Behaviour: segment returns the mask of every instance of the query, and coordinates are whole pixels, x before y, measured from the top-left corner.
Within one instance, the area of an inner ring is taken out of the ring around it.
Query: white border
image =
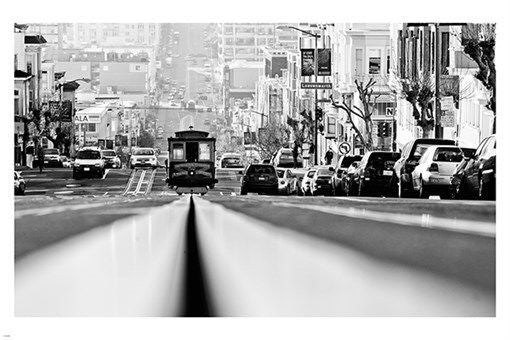
[[[505,98],[510,94],[508,83],[504,81],[510,79],[508,71],[510,32],[508,20],[509,6],[503,1],[447,1],[443,0],[407,1],[380,1],[372,0],[344,2],[330,0],[316,1],[278,1],[274,0],[234,1],[141,1],[137,2],[96,0],[74,1],[47,1],[26,0],[5,2],[2,6],[2,42],[8,51],[2,54],[2,88],[0,92],[4,107],[1,128],[2,146],[6,147],[2,160],[8,167],[2,167],[2,191],[4,195],[2,209],[3,224],[0,228],[1,254],[0,305],[1,309],[0,336],[9,335],[11,339],[179,339],[199,338],[244,339],[413,339],[509,339],[509,294],[510,282],[508,277],[510,252],[509,248],[510,221],[504,207],[510,206],[503,188],[510,188],[504,171],[509,169],[508,158],[503,151],[508,150],[508,139],[504,126],[510,126],[510,110]],[[492,319],[422,318],[383,318],[243,319],[165,319],[161,318],[139,319],[79,319],[12,318],[13,286],[13,241],[12,154],[11,150],[13,125],[12,120],[12,25],[14,21],[21,22],[398,22],[406,21],[479,22],[497,22],[498,111],[498,174],[498,190],[497,213],[497,271],[498,292],[497,317]]]

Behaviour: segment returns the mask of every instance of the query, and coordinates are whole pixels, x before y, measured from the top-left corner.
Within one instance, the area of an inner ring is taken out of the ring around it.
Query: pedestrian
[[[329,147],[325,155],[326,166],[327,165],[331,165],[332,160],[334,156],[334,155],[333,151],[331,147]]]
[[[294,165],[294,168],[297,168],[298,166],[299,147],[299,146],[297,142],[298,141],[294,141],[294,144],[292,152]]]
[[[42,173],[44,166],[44,148],[43,150],[42,146],[39,146],[37,154],[38,158],[38,164],[40,172],[41,173]]]
[[[35,150],[34,145],[32,141],[30,141],[27,146],[26,149],[26,166],[32,169],[33,167],[33,162]]]
[[[311,144],[310,142],[308,154],[309,154],[309,163],[313,165],[315,162],[314,154],[315,152],[315,146],[313,142]]]

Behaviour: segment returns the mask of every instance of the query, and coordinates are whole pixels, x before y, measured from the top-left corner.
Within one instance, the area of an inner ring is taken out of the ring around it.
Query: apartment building
[[[68,31],[66,43],[75,47],[87,47],[92,45],[105,46],[145,45],[154,46],[159,43],[160,35],[160,24],[152,23],[73,23]]]

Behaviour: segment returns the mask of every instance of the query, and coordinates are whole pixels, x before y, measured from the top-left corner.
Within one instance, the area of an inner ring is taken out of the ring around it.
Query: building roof
[[[47,43],[46,39],[41,35],[26,35],[25,38],[25,44],[42,44]]]
[[[27,79],[32,77],[32,75],[31,74],[21,70],[15,70],[14,73],[14,77],[17,78],[27,78]]]

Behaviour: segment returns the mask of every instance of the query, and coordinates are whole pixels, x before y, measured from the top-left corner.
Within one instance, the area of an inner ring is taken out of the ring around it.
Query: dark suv
[[[390,193],[389,186],[393,173],[393,168],[395,163],[400,157],[400,153],[385,151],[372,151],[365,154],[353,176],[353,182],[357,189],[358,196],[367,196],[375,194],[379,196],[382,194],[387,195]]]
[[[273,194],[278,194],[278,178],[276,170],[273,165],[265,164],[250,164],[245,170],[243,176],[241,180],[241,195],[245,195],[249,192]]]
[[[412,196],[413,188],[411,174],[421,158],[430,145],[456,145],[455,140],[444,139],[424,138],[420,138],[409,141],[403,148],[400,159],[397,160],[393,169],[393,174],[391,182],[392,191],[397,194],[398,197],[408,197]]]
[[[332,175],[331,180],[332,190],[332,194],[336,196],[345,194],[343,186],[343,178],[345,175],[347,170],[353,162],[362,160],[362,156],[358,155],[346,155],[341,157],[334,169],[335,173]]]

